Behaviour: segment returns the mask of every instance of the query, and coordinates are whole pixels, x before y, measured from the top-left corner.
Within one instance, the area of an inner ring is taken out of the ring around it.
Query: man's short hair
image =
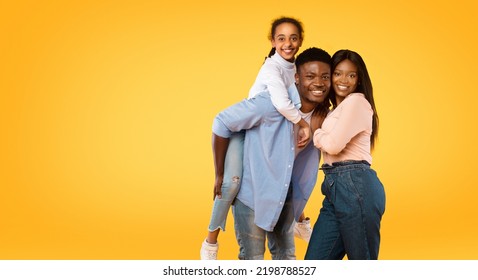
[[[296,57],[295,62],[296,68],[298,72],[301,65],[305,64],[305,63],[314,61],[318,61],[326,63],[330,65],[331,63],[331,57],[329,53],[322,49],[314,47],[312,47],[305,50]]]

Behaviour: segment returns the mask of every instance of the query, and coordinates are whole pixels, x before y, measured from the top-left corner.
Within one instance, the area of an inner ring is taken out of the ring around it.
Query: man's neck
[[[301,102],[301,106],[300,111],[304,113],[309,113],[315,109],[317,107],[318,103],[311,103],[307,101],[305,101],[302,97],[300,98]]]

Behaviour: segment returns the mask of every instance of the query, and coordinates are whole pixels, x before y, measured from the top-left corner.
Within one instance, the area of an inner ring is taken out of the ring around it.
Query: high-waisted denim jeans
[[[269,250],[273,260],[296,260],[295,252],[294,233],[294,217],[292,199],[292,187],[291,185],[285,203],[277,223],[272,232],[266,231],[254,224],[254,211],[245,205],[238,199],[236,199],[233,209],[236,236],[240,249],[238,258],[241,260],[260,260],[264,259],[266,237],[267,237]]]
[[[216,197],[214,203],[208,230],[212,232],[219,228],[224,231],[227,217],[230,207],[238,192],[240,187],[240,182],[242,178],[243,166],[243,156],[245,132],[239,132],[233,134],[230,138],[225,160],[223,182],[221,188],[222,195],[220,199]]]
[[[374,170],[364,161],[346,161],[335,163],[331,166],[326,164],[322,166],[325,176],[321,189],[325,197],[306,252],[305,259],[313,260],[342,259],[346,254],[348,259],[353,260],[378,259],[380,240],[380,225],[382,216],[385,210],[385,194],[384,189]]]

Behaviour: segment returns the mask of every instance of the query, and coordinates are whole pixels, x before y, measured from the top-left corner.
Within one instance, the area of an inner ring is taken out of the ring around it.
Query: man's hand
[[[213,201],[216,197],[220,199],[222,196],[221,188],[222,186],[223,180],[223,176],[216,176],[215,181],[213,192]]]

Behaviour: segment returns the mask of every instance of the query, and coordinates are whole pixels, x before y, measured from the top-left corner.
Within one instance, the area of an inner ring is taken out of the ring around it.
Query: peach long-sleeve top
[[[350,160],[365,160],[371,164],[372,160],[370,149],[370,138],[372,130],[372,121],[373,111],[369,102],[367,101],[362,93],[351,93],[332,111],[328,115],[324,121],[321,128],[316,130],[313,137],[314,145],[322,151],[324,163],[331,164],[335,162]]]

